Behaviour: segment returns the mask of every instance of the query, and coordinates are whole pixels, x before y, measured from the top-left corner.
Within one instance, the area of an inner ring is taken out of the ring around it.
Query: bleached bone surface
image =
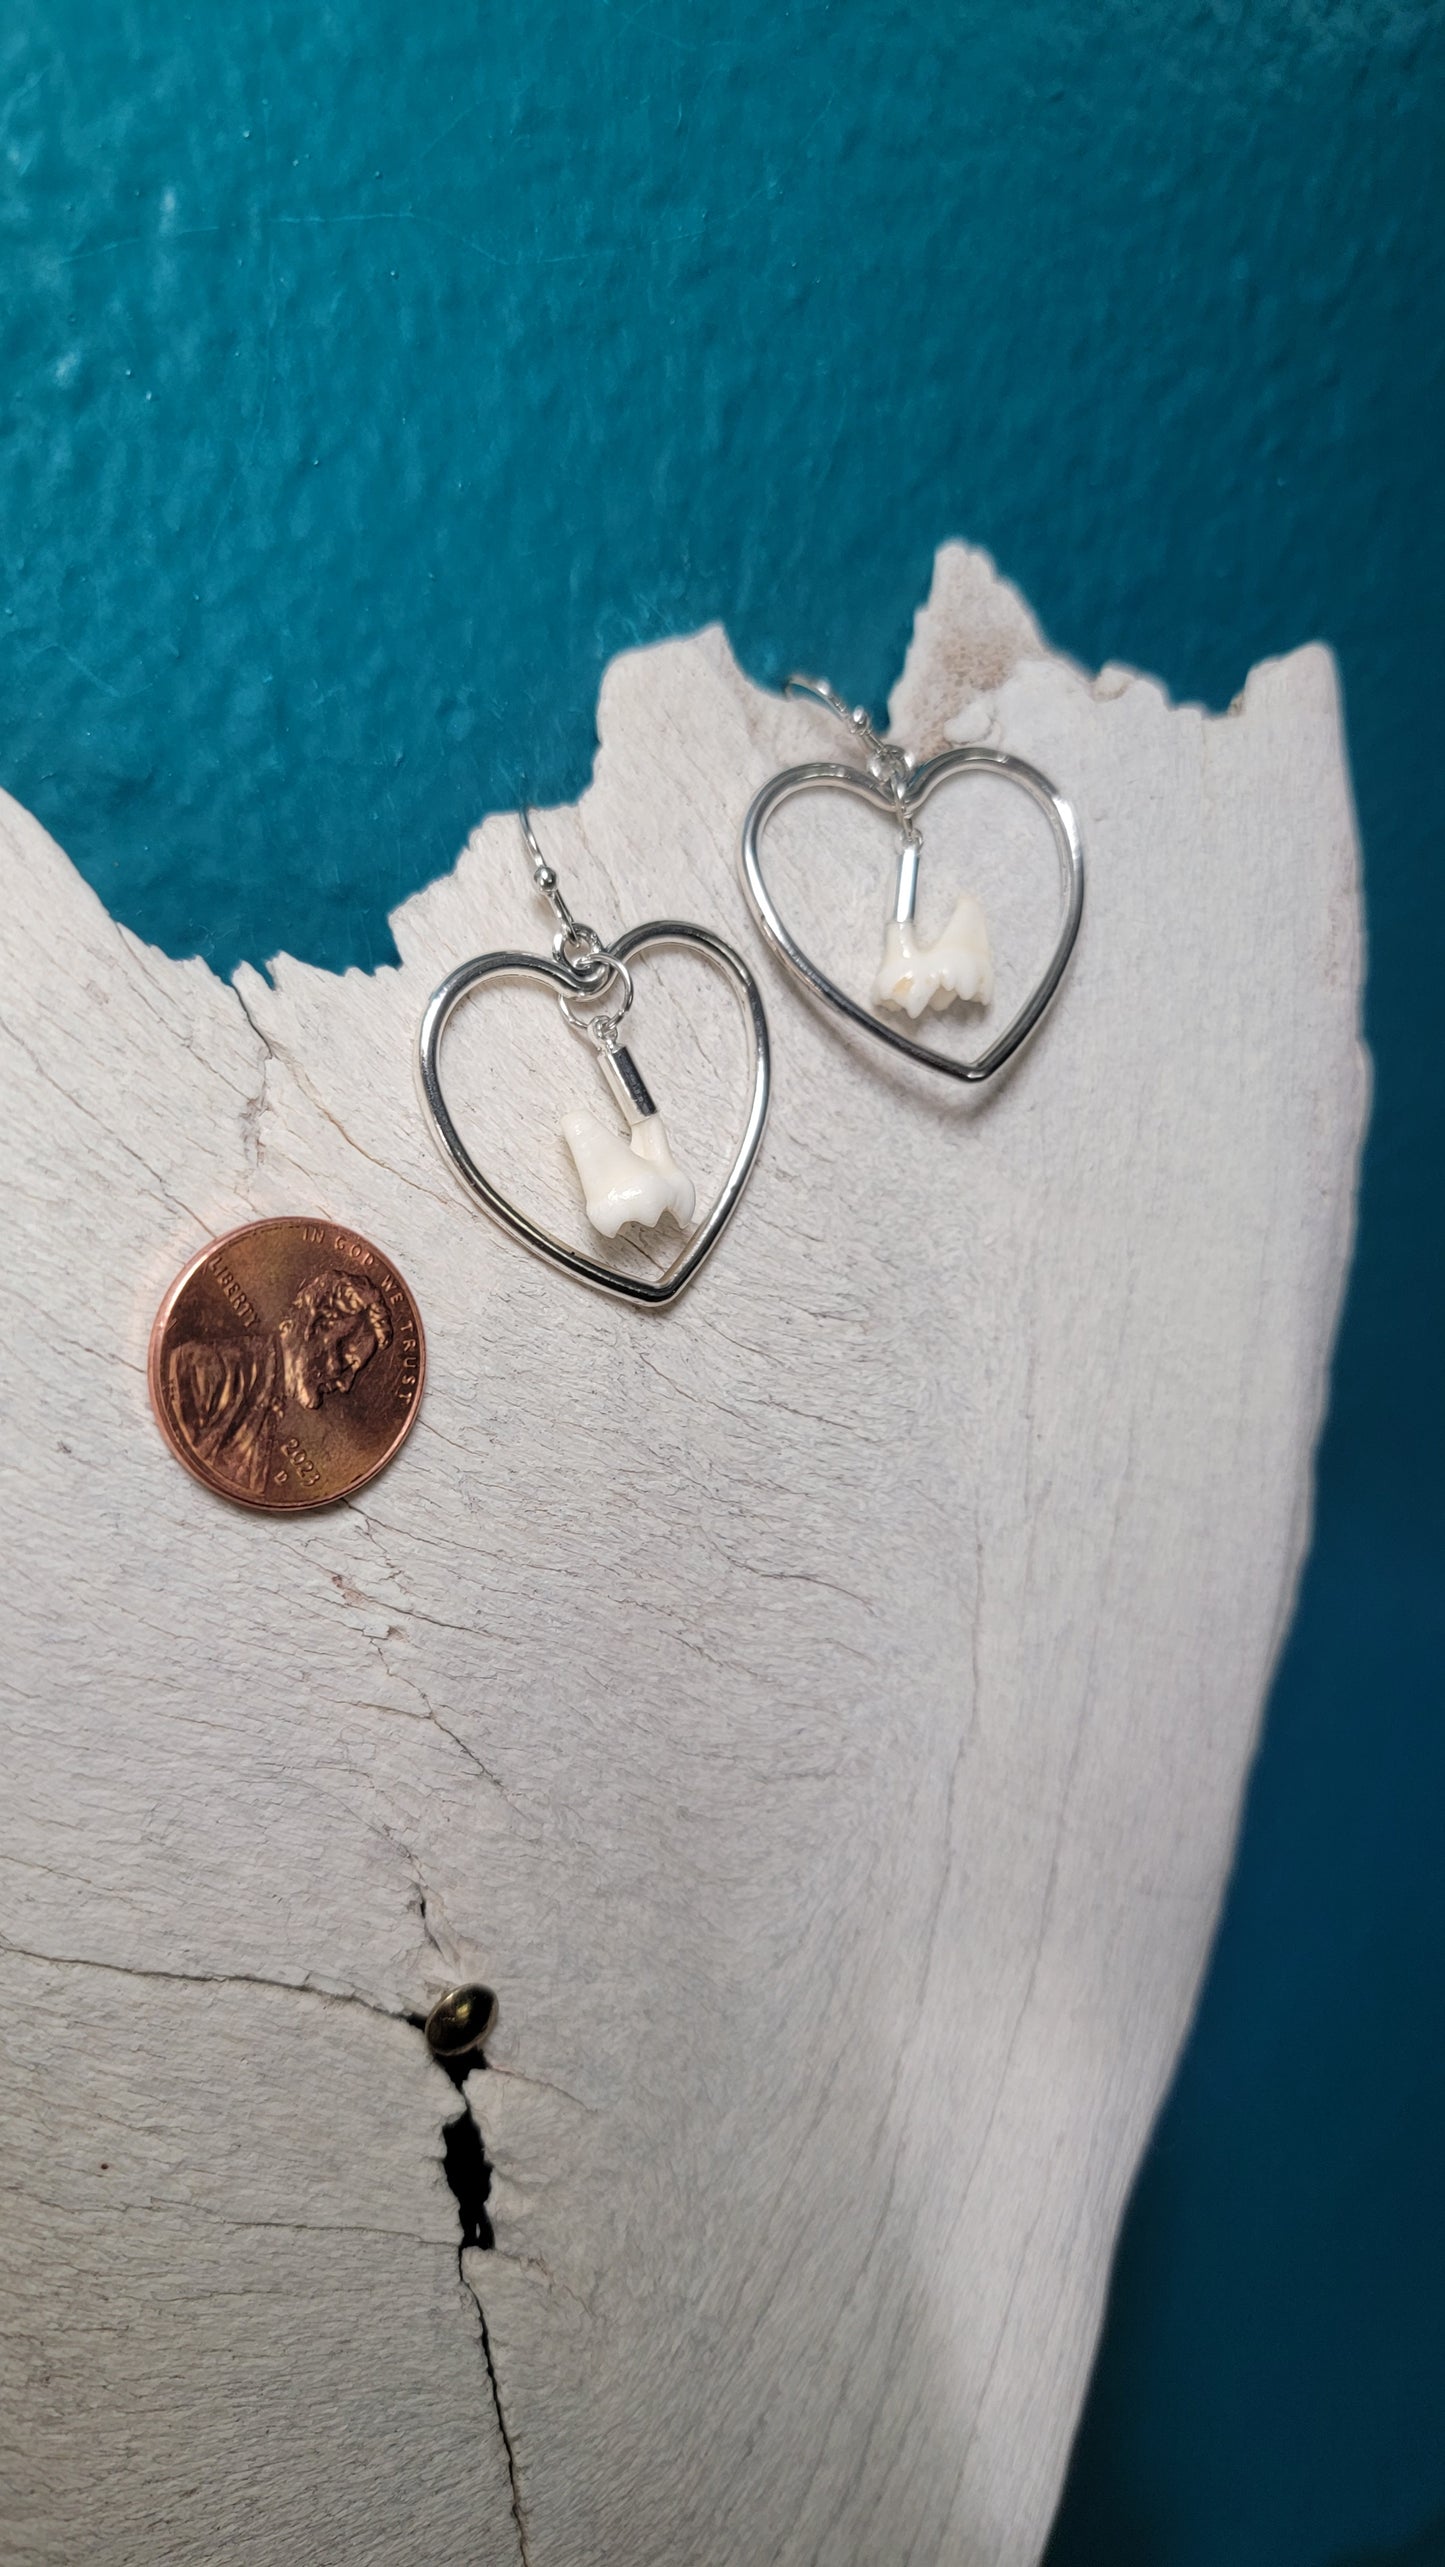
[[[8,1742],[0,1837],[12,1985],[6,2106],[11,2547],[22,2567],[382,2567],[527,2558],[531,2567],[1023,2567],[1040,2553],[1084,2387],[1124,2196],[1185,2030],[1229,1862],[1241,1787],[1300,1559],[1364,1104],[1355,851],[1332,662],[1317,648],[1256,670],[1237,709],[1209,720],[1117,669],[1093,682],[1054,656],[979,555],[948,549],[892,712],[916,752],[982,736],[1041,765],[1079,809],[1091,882],[1077,959],[1042,1034],[996,1091],[946,1093],[818,1018],[767,969],[778,1066],[771,1132],[736,1223],[688,1297],[660,1316],[596,1299],[531,1260],[452,1188],[420,1125],[409,1060],[423,998],[469,952],[543,941],[509,814],[396,917],[401,969],[335,978],[289,961],[232,989],[119,930],[35,822],[8,805],[0,848]],[[432,1368],[417,1433],[358,1504],[283,1522],[228,1509],[175,1466],[146,1414],[145,1335],[164,1283],[206,1236],[254,1215],[316,1207],[384,1242],[421,1300]],[[651,915],[695,916],[755,951],[733,864],[746,804],[778,765],[837,754],[828,718],[753,690],[716,631],[614,663],[603,689],[596,783],[546,834],[581,911],[605,930]],[[479,1155],[554,1227],[584,1218],[558,1129],[575,1063],[554,1007],[524,992],[462,1011],[448,1087]],[[705,1207],[744,1110],[737,1012],[682,955],[639,971],[636,1025]],[[929,808],[936,884],[966,879],[987,905],[1004,1010],[1047,950],[1058,886],[1047,834],[979,791]],[[776,839],[800,931],[830,969],[869,954],[893,866],[887,825],[831,802],[789,805]],[[496,1985],[502,2021],[469,2093],[493,2160],[496,2246],[457,2265],[439,2131],[459,2103],[405,2021],[456,1975]]]

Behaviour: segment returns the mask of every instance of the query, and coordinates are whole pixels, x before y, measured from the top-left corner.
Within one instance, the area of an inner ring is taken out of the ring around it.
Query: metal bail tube
[[[630,1124],[634,1127],[656,1113],[655,1105],[627,1046],[618,1046],[600,1049],[599,1060],[608,1085]]]
[[[900,926],[909,924],[914,920],[922,840],[916,832],[910,829],[905,832],[900,845],[895,902],[893,914],[894,920]]]

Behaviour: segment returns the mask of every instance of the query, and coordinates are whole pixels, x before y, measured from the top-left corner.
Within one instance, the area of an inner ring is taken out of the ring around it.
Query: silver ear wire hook
[[[789,698],[807,696],[818,702],[848,726],[864,734],[872,733],[869,718],[864,708],[850,709],[826,679],[814,677],[799,672],[791,674],[783,681],[783,695]]]
[[[879,735],[864,707],[849,708],[826,679],[795,673],[784,680],[783,693],[790,698],[805,695],[818,702],[846,725],[867,754],[867,772],[885,787],[906,811],[910,802],[914,762],[909,752]]]
[[[620,990],[617,1003],[590,1013],[578,1013],[568,990],[559,994],[558,1005],[570,1029],[594,1043],[605,1069],[610,1061],[623,1060],[640,1093],[647,1093],[619,1042],[620,1026],[634,999],[634,981],[627,964],[608,952],[595,928],[576,921],[560,889],[557,873],[544,857],[526,805],[518,805],[518,818],[532,866],[535,887],[547,902],[559,924],[553,939],[553,957],[576,983],[576,995],[597,1002]]]
[[[553,939],[554,958],[576,979],[580,991],[599,996],[610,984],[615,972],[605,963],[603,942],[595,929],[576,921],[559,887],[557,871],[547,862],[534,831],[528,806],[519,805],[517,814],[532,867],[535,888],[547,902],[559,924]]]

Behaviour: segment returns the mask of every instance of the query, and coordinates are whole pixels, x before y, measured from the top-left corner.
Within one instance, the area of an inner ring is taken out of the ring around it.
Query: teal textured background
[[[1442,1735],[1439,953],[1445,906],[1432,776],[1442,697],[1442,9],[1380,0],[1016,0],[1013,6],[682,0],[316,5],[12,0],[0,28],[2,769],[124,920],[174,952],[262,960],[280,946],[332,966],[387,957],[386,908],[443,867],[484,807],[574,794],[588,773],[598,672],[616,648],[720,617],[756,677],[808,664],[881,704],[942,537],[985,542],[1063,647],[1156,670],[1178,695],[1225,704],[1255,658],[1321,634],[1341,655],[1367,861],[1377,1108],[1311,1563],[1250,1803],[1238,1874],[1195,2036],[1137,2193],[1051,2567],[1422,2567],[1445,2558],[1445,1739]]]

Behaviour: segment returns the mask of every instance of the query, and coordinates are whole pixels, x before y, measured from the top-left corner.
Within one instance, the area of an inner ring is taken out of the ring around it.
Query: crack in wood
[[[467,2270],[467,2254],[495,2250],[495,2233],[489,2209],[493,2171],[467,2089],[471,2074],[487,2072],[486,2056],[479,2050],[453,2061],[429,2051],[429,2055],[448,2077],[462,2099],[463,2111],[443,2126],[443,2172],[457,2204],[461,2233],[457,2251],[458,2279],[476,2311],[481,2349],[508,2474],[511,2506],[522,2567],[531,2567],[515,2452],[505,2414],[491,2336],[481,2295]],[[424,2017],[408,2018],[424,2032]]]

